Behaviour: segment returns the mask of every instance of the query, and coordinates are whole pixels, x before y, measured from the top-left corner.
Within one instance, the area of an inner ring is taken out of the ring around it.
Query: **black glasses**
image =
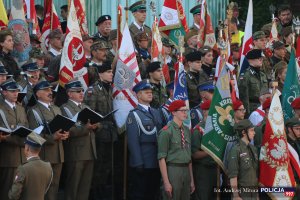
[[[80,93],[85,91],[84,90],[75,90],[73,91],[70,92]]]
[[[181,110],[175,110],[177,111],[184,112],[185,113],[189,111],[188,109],[183,109]]]
[[[237,110],[245,113],[246,111],[246,109],[237,109]]]

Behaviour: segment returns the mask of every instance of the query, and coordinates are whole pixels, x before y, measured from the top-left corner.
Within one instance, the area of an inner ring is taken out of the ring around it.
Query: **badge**
[[[242,153],[241,152],[240,157],[243,157],[247,155],[247,153]]]
[[[195,113],[191,113],[191,119],[195,119]]]
[[[132,119],[129,117],[127,121],[128,124],[132,124]]]

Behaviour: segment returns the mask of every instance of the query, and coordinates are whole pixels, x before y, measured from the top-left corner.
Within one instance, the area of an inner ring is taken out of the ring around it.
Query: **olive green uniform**
[[[243,103],[248,115],[255,110],[256,110],[256,108],[260,106],[259,98],[260,94],[261,91],[268,90],[268,84],[267,77],[263,72],[258,69],[256,69],[251,66],[249,66],[246,70],[243,76],[241,73],[238,83],[239,95],[240,99]]]
[[[158,108],[159,108],[167,101],[168,97],[166,90],[167,89],[160,84],[151,83],[152,87],[153,98],[151,104],[150,102],[150,106],[157,109]]]
[[[166,160],[168,178],[172,187],[172,200],[188,200],[190,197],[190,187],[191,179],[189,170],[188,166],[191,161],[191,136],[189,128],[183,125],[182,129],[173,121],[172,121],[159,132],[158,139],[158,158],[159,160],[163,158]],[[184,134],[185,144],[186,145],[182,146],[182,140],[181,131],[183,130]],[[168,199],[167,193],[163,192],[163,199]]]
[[[27,162],[22,165],[18,167],[14,181],[10,191],[8,195],[11,200],[16,200],[20,199],[25,200],[32,200],[34,199],[43,200],[46,192],[49,187],[52,180],[52,169],[50,163],[42,161],[39,157],[31,157]]]
[[[215,199],[216,197],[216,193],[214,193],[214,188],[218,187],[217,186],[217,164],[209,155],[205,157],[200,159],[193,159],[193,172],[195,185],[195,189],[194,198],[192,199],[199,200],[208,200]],[[194,127],[191,139],[191,144],[192,154],[198,151],[202,151],[201,147],[201,143],[204,132],[204,131],[203,127],[206,125],[203,121]]]
[[[231,150],[228,155],[228,175],[229,179],[237,177],[238,187],[241,191],[240,196],[243,199],[252,200],[250,199],[257,200],[258,194],[259,193],[253,192],[243,192],[243,188],[247,188],[251,189],[259,187],[258,186],[258,178],[257,174],[258,166],[258,159],[257,150],[253,145],[249,143],[248,146],[244,141],[240,140],[239,141]]]
[[[265,129],[266,122],[266,118],[264,118],[262,122],[261,122],[259,126],[255,127],[254,145],[258,148],[259,151],[262,143],[262,142]]]

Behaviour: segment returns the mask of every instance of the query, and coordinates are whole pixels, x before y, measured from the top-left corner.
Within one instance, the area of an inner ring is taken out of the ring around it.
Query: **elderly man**
[[[97,22],[95,24],[97,27],[98,32],[93,36],[94,41],[96,41],[100,40],[104,42],[106,46],[110,46],[109,42],[108,40],[111,29],[111,16],[109,15],[102,15],[102,16],[98,18]]]

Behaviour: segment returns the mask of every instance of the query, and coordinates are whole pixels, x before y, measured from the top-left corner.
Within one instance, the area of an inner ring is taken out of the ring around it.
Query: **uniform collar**
[[[5,101],[11,109],[14,109],[16,106],[15,102],[14,104],[10,102],[5,99]]]
[[[79,103],[71,99],[68,99],[75,104],[77,106],[81,105],[81,103]]]
[[[141,26],[135,21],[133,23],[140,31],[141,27],[143,31],[144,31],[144,24]]]
[[[147,111],[149,110],[150,106],[148,106],[140,103],[137,105],[139,105]]]
[[[61,49],[60,51],[55,50],[54,48],[50,47],[49,52],[50,52],[55,56],[61,55],[61,51],[62,53]]]
[[[48,104],[39,100],[38,101],[38,102],[48,109],[49,109],[50,104]]]

